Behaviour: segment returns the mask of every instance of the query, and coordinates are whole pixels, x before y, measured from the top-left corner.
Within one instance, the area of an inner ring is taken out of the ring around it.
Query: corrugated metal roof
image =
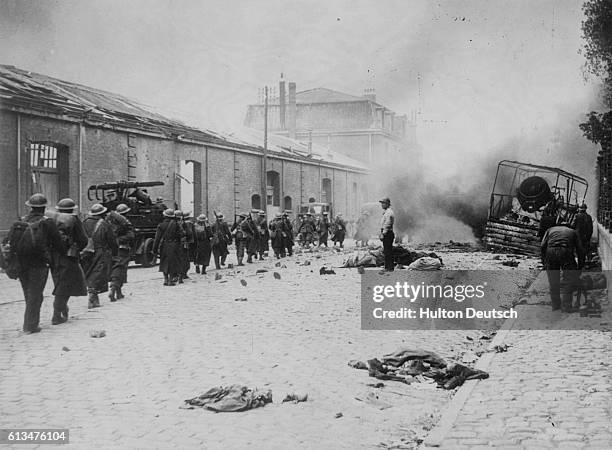
[[[6,65],[0,65],[0,106],[84,120],[92,124],[98,123],[138,131],[150,132],[170,138],[178,138],[248,150],[262,152],[263,133],[255,130],[246,129],[236,133],[220,133],[189,126],[180,121],[169,118],[153,109],[121,95],[58,79]],[[330,153],[324,148],[316,146],[309,156],[307,144],[281,136],[269,135],[270,151],[307,162],[323,162],[359,170],[368,170],[362,163],[340,154]]]

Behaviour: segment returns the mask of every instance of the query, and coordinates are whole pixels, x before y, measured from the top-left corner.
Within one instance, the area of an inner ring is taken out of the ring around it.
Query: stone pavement
[[[373,379],[346,364],[351,359],[363,360],[390,352],[401,346],[419,347],[435,351],[447,359],[458,359],[482,334],[476,331],[361,331],[360,326],[360,278],[356,270],[335,268],[337,275],[318,275],[320,266],[338,266],[345,255],[326,252],[316,254],[304,254],[281,260],[286,267],[275,268],[274,261],[264,261],[235,270],[210,271],[206,276],[195,275],[182,286],[164,287],[157,269],[130,268],[126,299],[112,304],[102,296],[102,308],[87,311],[85,297],[70,299],[71,317],[67,324],[51,327],[52,299],[46,296],[41,313],[42,333],[27,336],[20,333],[24,302],[17,282],[0,277],[0,428],[69,428],[72,448],[413,448],[435,423],[453,395],[428,383],[405,384],[389,382],[383,390],[369,387]],[[203,393],[211,387],[238,383],[272,390],[274,403],[245,413],[216,414],[205,410],[180,410],[184,400]],[[450,268],[460,268],[464,259],[480,266],[492,256],[485,254],[444,256]],[[287,393],[306,392],[309,396],[306,403],[280,403]],[[372,394],[388,405],[384,410],[365,400]],[[106,338],[95,339],[88,337],[91,330],[106,330]],[[275,271],[281,275],[280,281],[272,276]],[[247,301],[235,302],[238,297],[247,297]],[[256,269],[269,270],[257,275]],[[216,272],[223,278],[214,281]]]
[[[612,405],[611,360],[612,342],[611,338],[612,318],[609,302],[604,304],[605,311],[602,318],[580,318],[578,314],[566,315],[569,326],[588,320],[592,330],[519,330],[527,325],[535,328],[544,322],[543,317],[552,314],[548,305],[535,304],[533,296],[538,296],[541,301],[547,301],[545,273],[535,281],[529,304],[518,307],[520,317],[506,325],[507,330],[500,331],[491,346],[504,343],[509,346],[508,352],[487,354],[489,361],[479,367],[491,373],[488,380],[467,382],[457,394],[438,426],[425,441],[425,445],[451,449],[484,448],[571,448],[612,449]]]

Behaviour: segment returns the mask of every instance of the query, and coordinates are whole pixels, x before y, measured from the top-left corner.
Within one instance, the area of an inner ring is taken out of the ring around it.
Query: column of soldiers
[[[82,223],[76,212],[77,206],[71,198],[60,199],[53,211],[47,210],[48,202],[43,194],[38,193],[31,196],[25,204],[30,208],[30,212],[12,225],[7,238],[11,251],[18,264],[18,278],[23,289],[26,307],[24,316],[23,331],[27,334],[40,332],[40,310],[43,299],[43,293],[50,270],[54,284],[54,296],[52,324],[57,325],[67,322],[69,315],[69,297],[88,295],[88,309],[100,307],[99,294],[110,291],[109,299],[113,302],[124,297],[121,288],[127,281],[127,266],[129,262],[130,248],[134,238],[132,225],[124,216],[130,209],[124,204],[119,204],[115,211],[110,212],[101,204],[93,204]]]
[[[67,321],[69,314],[68,300],[72,296],[88,296],[88,309],[100,307],[100,294],[107,293],[110,301],[115,302],[125,297],[122,289],[127,280],[127,270],[135,241],[134,228],[126,216],[130,209],[126,204],[118,204],[113,212],[101,204],[92,205],[83,221],[79,219],[75,202],[68,198],[60,200],[53,211],[47,210],[47,199],[41,194],[34,194],[25,204],[32,209],[29,214],[12,226],[8,239],[18,258],[20,269],[19,276],[26,302],[23,330],[28,334],[40,332],[39,321],[44,289],[50,269],[54,283],[54,308],[52,324],[57,325]],[[205,274],[212,255],[216,269],[224,268],[228,254],[228,246],[235,242],[238,265],[243,267],[245,255],[247,263],[253,263],[253,259],[264,260],[270,241],[276,259],[292,256],[296,226],[303,245],[328,245],[330,231],[332,240],[342,246],[346,227],[340,215],[331,223],[326,212],[316,221],[310,213],[296,223],[291,223],[288,212],[276,214],[269,224],[264,212],[258,210],[239,214],[230,228],[222,214],[215,214],[215,221],[211,225],[205,215],[199,215],[194,221],[189,218],[189,213],[167,209],[163,213],[163,219],[157,228],[152,250],[159,259],[159,271],[164,274],[164,286],[173,286],[188,278],[192,261],[198,274]],[[31,234],[30,245],[19,245]]]
[[[344,241],[346,236],[347,226],[341,214],[338,214],[334,220],[330,222],[328,212],[324,212],[315,219],[312,213],[299,214],[292,227],[298,237],[299,242],[302,247],[309,247],[315,245],[319,247],[323,246],[328,247],[328,240],[331,238],[334,247],[338,244],[343,249]]]

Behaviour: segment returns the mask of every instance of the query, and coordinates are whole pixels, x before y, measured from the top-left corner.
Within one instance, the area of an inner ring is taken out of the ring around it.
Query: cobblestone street
[[[435,388],[435,384],[405,386],[399,383],[383,398],[394,406],[383,411],[355,399],[375,390],[365,386],[374,379],[346,365],[350,359],[363,359],[389,352],[401,345],[428,348],[446,356],[462,341],[466,332],[368,332],[360,330],[359,275],[355,269],[336,269],[337,275],[320,276],[317,269],[324,264],[340,265],[343,256],[326,252],[321,260],[305,255],[284,259],[285,268],[278,268],[266,261],[247,266],[242,271],[220,270],[202,276],[194,274],[183,286],[164,287],[157,269],[130,268],[126,299],[111,305],[104,296],[102,308],[87,311],[85,297],[70,300],[71,320],[65,325],[51,326],[52,298],[46,295],[41,316],[42,333],[25,337],[20,330],[23,311],[23,302],[2,304],[0,361],[2,369],[0,392],[4,427],[70,427],[70,441],[76,447],[181,447],[234,448],[248,446],[275,448],[305,447],[310,448],[369,448],[382,442],[399,442],[412,429],[430,425],[452,394]],[[212,387],[236,383],[273,390],[274,404],[243,413],[217,414],[203,410],[182,410],[183,400],[199,395]],[[18,284],[2,276],[2,303],[22,297]],[[296,391],[309,393],[306,403],[280,403],[287,393]],[[100,339],[89,338],[89,330],[105,329],[107,336]],[[233,301],[238,297],[247,297],[246,303]],[[256,275],[255,270],[266,268],[268,272]],[[273,270],[282,275],[280,280],[273,278]],[[215,273],[221,273],[223,278],[215,282]],[[297,265],[311,259],[311,266]]]
[[[460,358],[470,344],[465,337],[477,340],[478,331],[360,331],[360,279],[356,270],[336,268],[336,275],[318,275],[320,266],[339,266],[346,255],[328,251],[312,254],[306,253],[282,260],[283,267],[275,267],[276,261],[259,262],[239,269],[212,270],[206,275],[192,274],[183,286],[164,287],[157,269],[130,268],[126,299],[111,305],[104,296],[102,308],[87,311],[85,297],[71,299],[71,320],[65,325],[51,326],[52,301],[49,281],[41,317],[42,333],[25,337],[20,331],[23,308],[19,284],[2,276],[2,293],[0,402],[4,428],[69,428],[71,445],[76,448],[171,448],[247,448],[414,448],[416,437],[423,439],[449,404],[453,392],[437,389],[433,383],[390,383],[382,390],[366,386],[375,379],[346,365],[351,358],[363,360],[393,351],[401,345],[429,349],[450,360]],[[499,442],[515,443],[513,431],[554,420],[567,425],[575,416],[563,417],[561,409],[574,406],[574,400],[561,400],[562,395],[580,394],[591,412],[583,424],[590,430],[609,418],[609,382],[602,375],[601,359],[593,360],[590,351],[596,346],[604,351],[605,336],[573,332],[543,332],[536,341],[528,331],[513,334],[511,351],[497,356],[489,379],[482,381],[467,405],[471,412],[460,419],[444,446],[484,443],[476,429],[488,432],[493,425],[508,427],[510,435],[499,434]],[[204,410],[180,410],[184,400],[201,394],[212,387],[237,383],[273,390],[273,404],[243,413],[217,414]],[[442,254],[447,268],[483,266],[490,254]],[[513,371],[525,380],[520,393],[511,385],[500,384],[507,369],[504,358],[510,358]],[[556,395],[560,400],[521,418],[521,407],[506,408],[510,399],[529,408]],[[575,373],[550,375],[565,358],[577,358]],[[280,403],[287,393],[308,392],[307,403]],[[363,400],[371,392],[390,406],[383,410]],[[503,414],[490,426],[482,422],[491,408]],[[558,354],[548,351],[543,359],[540,349],[561,341]],[[556,392],[530,396],[542,390],[542,384],[558,386]],[[99,340],[89,337],[90,330],[105,330],[107,335]],[[567,428],[567,441],[579,434],[576,425]],[[609,433],[598,431],[598,443],[609,438]]]

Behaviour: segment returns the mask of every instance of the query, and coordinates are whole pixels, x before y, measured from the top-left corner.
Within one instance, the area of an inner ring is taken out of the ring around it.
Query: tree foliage
[[[612,108],[612,0],[587,0],[582,7],[586,19],[582,22],[582,31],[585,42],[583,52],[586,59],[586,69],[603,80],[603,102],[606,107]],[[612,112],[602,113],[591,112],[587,116],[587,121],[579,126],[588,139],[605,147],[610,145],[610,135],[612,131]]]

